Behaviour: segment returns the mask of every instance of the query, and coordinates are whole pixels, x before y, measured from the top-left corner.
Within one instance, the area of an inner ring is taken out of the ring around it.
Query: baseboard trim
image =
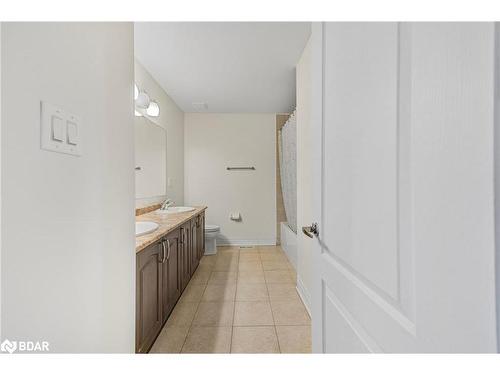
[[[297,274],[297,282],[296,289],[310,317],[311,317],[310,304],[310,295],[300,277]]]
[[[276,244],[276,239],[247,239],[249,240],[241,239],[229,239],[225,238],[223,239],[217,238],[217,246],[275,246]]]

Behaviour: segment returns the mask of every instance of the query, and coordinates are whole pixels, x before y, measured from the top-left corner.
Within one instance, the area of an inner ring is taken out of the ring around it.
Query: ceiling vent
[[[192,103],[193,109],[197,112],[204,112],[208,110],[208,104],[205,102],[194,102]]]

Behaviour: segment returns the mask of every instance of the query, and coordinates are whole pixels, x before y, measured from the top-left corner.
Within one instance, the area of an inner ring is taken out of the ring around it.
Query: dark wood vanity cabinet
[[[141,353],[147,352],[153,343],[161,329],[163,321],[162,312],[162,291],[161,252],[161,242],[157,242],[149,246],[136,255],[136,352]]]
[[[204,214],[201,213],[165,235],[161,239],[138,252],[136,256],[136,353],[147,353],[150,349],[176,304],[195,271],[204,252]]]

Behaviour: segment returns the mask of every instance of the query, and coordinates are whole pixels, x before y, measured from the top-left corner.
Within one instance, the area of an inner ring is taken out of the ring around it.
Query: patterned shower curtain
[[[297,165],[296,122],[296,115],[294,111],[285,124],[279,133],[279,157],[281,180],[281,184],[286,215],[289,227],[297,234]]]

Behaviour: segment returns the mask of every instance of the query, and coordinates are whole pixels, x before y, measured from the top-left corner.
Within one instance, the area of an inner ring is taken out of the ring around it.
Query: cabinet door
[[[156,243],[147,247],[136,255],[136,353],[144,353],[148,351],[161,329],[162,323],[162,304],[161,281],[161,247],[160,243]]]
[[[180,274],[178,270],[179,266],[178,258],[181,245],[180,240],[180,230],[177,229],[167,235],[163,240],[163,244],[165,251],[164,260],[162,264],[162,297],[163,311],[162,313],[163,317],[162,321],[165,322],[168,318],[180,295],[181,291]]]
[[[188,222],[181,226],[180,230],[181,252],[181,256],[179,260],[180,264],[179,271],[180,271],[181,289],[182,290],[184,289],[189,281],[191,276],[190,269],[191,256],[190,255],[190,234],[191,230],[190,223]]]
[[[199,257],[198,253],[199,253],[197,237],[198,237],[198,219],[199,217],[197,216],[190,221],[191,230],[190,233],[190,245],[191,263],[191,267],[190,274],[192,275],[195,271],[198,266],[199,262]]]

